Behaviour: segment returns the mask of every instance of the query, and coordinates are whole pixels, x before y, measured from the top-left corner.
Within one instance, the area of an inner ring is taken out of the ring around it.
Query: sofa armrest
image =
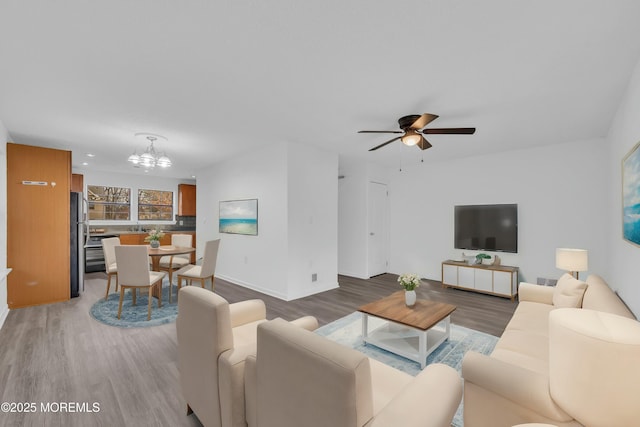
[[[244,387],[245,369],[245,362],[248,357],[255,357],[256,351],[256,343],[252,343],[236,347],[221,354],[218,360],[218,385],[220,393],[220,405],[222,425],[232,426],[245,425],[245,391]]]
[[[513,402],[522,407],[527,408],[552,420],[569,421],[573,419],[552,400],[549,389],[549,377],[526,369],[476,352],[470,351],[464,356],[462,364],[462,376],[465,382],[470,382],[477,386]]]
[[[230,304],[229,305],[231,324],[231,328],[252,322],[266,319],[266,307],[263,301],[258,299],[253,299]]]
[[[523,282],[521,282],[518,289],[519,301],[524,301],[535,302],[549,305],[553,305],[553,301],[554,287],[550,287]]]
[[[318,327],[318,322],[316,318],[312,316],[305,316],[300,318],[299,318],[290,322],[292,324],[307,330],[310,331],[315,331]]]
[[[397,395],[365,426],[370,427],[384,427],[400,425],[404,427],[442,427],[450,425],[462,398],[462,382],[457,372],[451,367],[441,364],[430,364],[422,372]]]

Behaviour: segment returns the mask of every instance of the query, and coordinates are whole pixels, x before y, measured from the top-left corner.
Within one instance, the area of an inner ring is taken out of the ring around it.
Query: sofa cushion
[[[521,330],[546,335],[548,334],[548,318],[549,314],[554,308],[554,306],[535,302],[521,301],[518,305],[514,314],[505,329],[505,331],[510,330]]]
[[[580,308],[582,305],[584,295],[587,288],[587,284],[574,278],[570,274],[566,273],[558,280],[553,297],[553,305],[557,308]]]
[[[633,319],[636,319],[632,312],[627,308],[623,302],[600,276],[593,274],[588,276],[586,281],[588,285],[587,290],[584,295],[582,308],[606,312]]]

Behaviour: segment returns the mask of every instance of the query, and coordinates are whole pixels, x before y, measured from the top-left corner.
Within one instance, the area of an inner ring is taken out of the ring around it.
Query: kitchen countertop
[[[98,237],[105,236],[118,236],[123,235],[144,234],[148,234],[148,231],[119,231],[115,230],[113,231],[106,231],[97,233],[91,232],[90,235]],[[170,230],[162,230],[162,232],[167,233],[180,233],[185,232],[190,233],[194,233],[197,231],[194,229],[174,229]]]

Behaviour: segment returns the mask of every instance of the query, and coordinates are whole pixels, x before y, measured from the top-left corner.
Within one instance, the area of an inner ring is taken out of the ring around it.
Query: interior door
[[[387,185],[375,182],[369,182],[368,195],[368,273],[369,277],[385,273],[387,272],[388,264],[389,209]]]

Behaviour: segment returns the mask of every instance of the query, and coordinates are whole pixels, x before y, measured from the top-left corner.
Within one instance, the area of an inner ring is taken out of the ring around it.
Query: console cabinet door
[[[444,264],[442,272],[443,277],[442,278],[443,284],[457,286],[458,284],[458,266]]]
[[[494,282],[493,284],[494,292],[500,294],[510,296],[512,295],[512,273],[504,271],[494,271]]]
[[[461,267],[458,271],[458,286],[471,289],[474,289],[475,276],[474,272],[475,268],[469,268]]]
[[[488,292],[494,292],[493,281],[493,270],[475,269],[475,289]]]

